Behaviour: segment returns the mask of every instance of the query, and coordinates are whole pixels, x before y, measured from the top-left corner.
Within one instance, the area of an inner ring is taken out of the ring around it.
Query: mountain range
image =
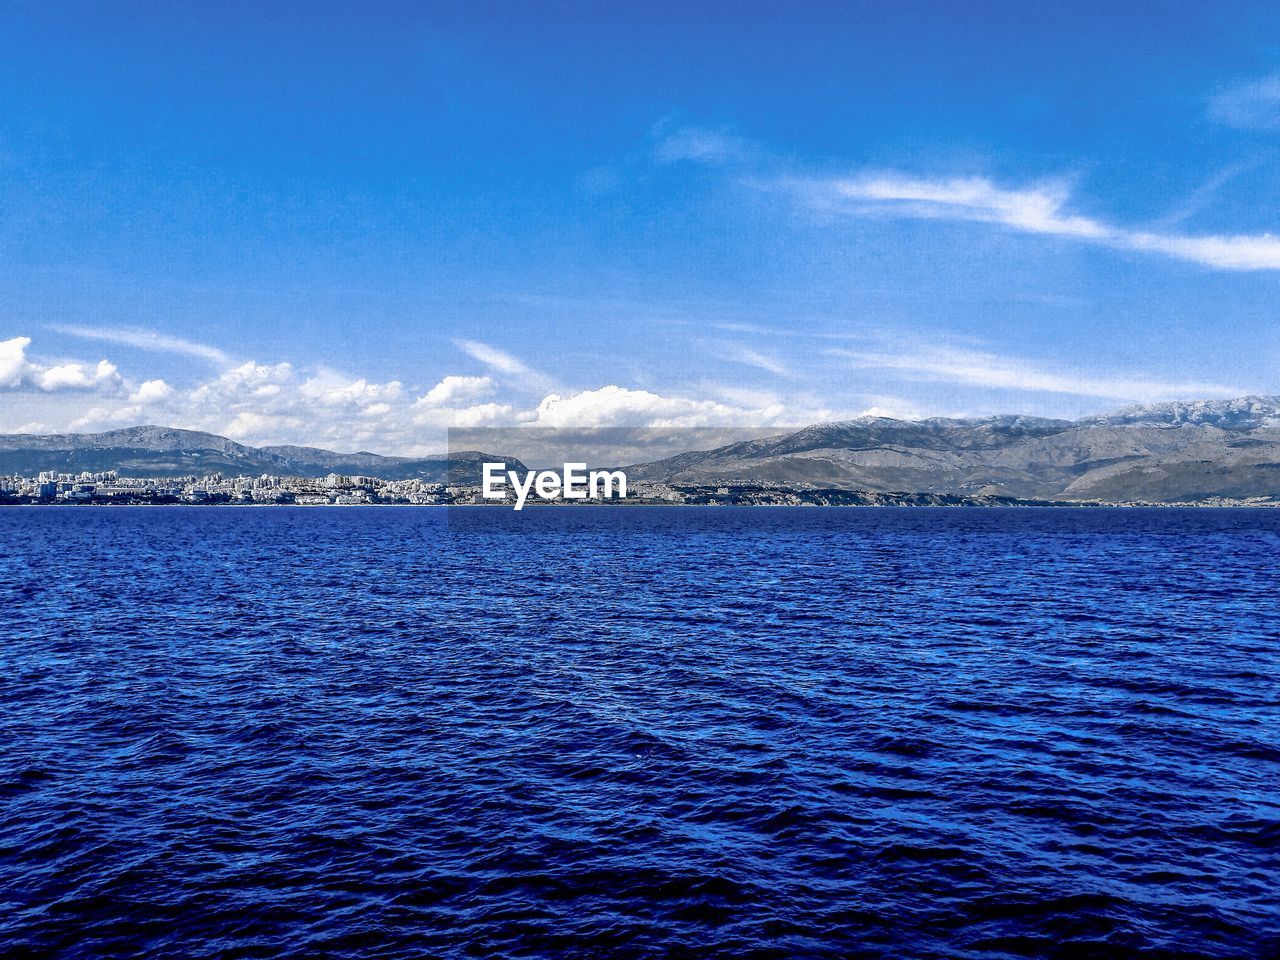
[[[874,417],[814,425],[776,436],[734,443],[626,467],[628,479],[699,485],[744,483],[856,490],[1087,501],[1194,501],[1215,498],[1280,498],[1280,396],[1256,396],[1232,400],[1181,402],[1131,408],[1073,421],[1013,415],[981,418],[935,418],[913,421]],[[395,479],[417,478],[434,482],[478,482],[479,464],[486,460],[504,460],[513,468],[524,469],[516,459],[474,451],[415,458],[381,456],[367,452],[347,454],[300,446],[252,447],[209,433],[143,425],[99,434],[0,435],[0,474],[117,470],[126,475],[155,477],[204,474],[322,476],[332,472]]]
[[[814,425],[792,433],[685,454],[628,468],[628,477],[682,483],[732,483],[804,484],[849,489],[1085,501],[1191,501],[1215,498],[1280,498],[1280,396],[1217,401],[1181,402],[1139,407],[1073,421],[1022,416],[906,421],[877,417]]]
[[[211,474],[321,477],[332,473],[375,477],[388,480],[419,479],[430,482],[479,482],[481,462],[505,460],[510,468],[525,469],[516,459],[472,451],[413,458],[384,456],[364,451],[346,454],[304,446],[248,446],[211,433],[158,426],[139,426],[94,434],[0,435],[0,474],[34,476],[43,471],[70,473],[116,470],[123,475],[139,477],[169,477]]]

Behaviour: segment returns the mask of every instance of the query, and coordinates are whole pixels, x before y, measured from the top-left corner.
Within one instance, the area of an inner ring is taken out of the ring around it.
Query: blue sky
[[[1137,402],[1280,392],[1280,18],[1273,4],[774,3],[474,4],[4,4],[0,25],[0,431],[96,430],[148,421],[198,427],[252,442],[299,442],[391,452],[435,449],[447,425],[794,424],[874,413],[908,417],[1019,412],[1072,417]]]

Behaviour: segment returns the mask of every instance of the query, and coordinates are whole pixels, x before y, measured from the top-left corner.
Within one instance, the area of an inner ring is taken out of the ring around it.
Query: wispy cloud
[[[895,371],[933,381],[1000,389],[1144,402],[1174,399],[1242,396],[1250,391],[1214,383],[1158,381],[1139,376],[1113,376],[1103,377],[1046,368],[1028,360],[1004,356],[985,351],[951,346],[930,346],[899,351],[832,348],[826,352],[861,368]]]
[[[696,323],[700,326],[704,326],[728,332],[743,333],[766,336],[788,335],[788,331],[786,331],[756,323],[729,321],[686,320],[685,323]]]
[[[69,336],[96,341],[116,343],[148,351],[179,354],[207,361],[219,367],[230,367],[234,362],[229,355],[217,347],[153,331],[127,328],[94,327],[56,324],[50,327],[53,331]]]
[[[685,161],[713,165],[724,164],[744,159],[752,150],[752,144],[725,127],[713,128],[690,126],[672,128],[668,122],[661,122],[653,129],[656,142],[653,155],[661,163],[674,163]]]
[[[1235,86],[1223,91],[1210,99],[1208,107],[1208,116],[1213,120],[1237,128],[1266,130],[1280,127],[1280,73],[1274,73],[1267,76]]]
[[[1159,220],[1160,227],[1168,229],[1194,216],[1211,205],[1222,188],[1233,179],[1257,169],[1267,162],[1267,158],[1261,157],[1247,161],[1229,164],[1218,170]]]
[[[831,212],[853,216],[894,216],[907,218],[959,220],[994,224],[1022,232],[1071,239],[1115,248],[1157,253],[1215,268],[1227,270],[1280,270],[1280,237],[1267,233],[1255,235],[1187,235],[1127,228],[1069,212],[1070,193],[1064,183],[1043,184],[1017,189],[1005,189],[982,177],[927,178],[888,172],[832,178],[789,178],[777,184],[795,191],[808,204]]]
[[[483,342],[457,338],[454,343],[457,348],[491,369],[522,381],[514,385],[530,387],[540,390],[552,390],[555,385],[551,377],[531,367],[515,356]]]
[[[1258,234],[1186,234],[1170,230],[1178,221],[1200,210],[1226,181],[1260,163],[1243,163],[1224,168],[1189,199],[1186,211],[1178,211],[1148,229],[1124,226],[1072,212],[1070,184],[1065,180],[1045,181],[1011,189],[979,176],[916,176],[893,171],[861,171],[845,176],[762,173],[742,176],[741,183],[762,189],[791,191],[810,207],[848,216],[892,216],[921,219],[943,219],[990,223],[1026,233],[1060,237],[1120,249],[1159,254],[1217,269],[1239,271],[1280,270],[1280,236],[1265,232]],[[741,161],[762,171],[766,167],[785,169],[781,159],[762,146],[723,128],[674,127],[664,120],[654,128],[657,159],[662,162],[689,161],[715,167]],[[1209,106],[1213,118],[1236,126],[1267,129],[1280,127],[1280,72],[1221,93]]]
[[[512,375],[524,375],[532,371],[524,363],[514,356],[482,342],[469,340],[454,340],[455,345],[465,353],[482,363],[500,372]]]
[[[778,358],[754,349],[740,345],[732,345],[724,348],[721,354],[723,360],[752,367],[769,373],[779,377],[789,378],[794,375],[790,367]]]

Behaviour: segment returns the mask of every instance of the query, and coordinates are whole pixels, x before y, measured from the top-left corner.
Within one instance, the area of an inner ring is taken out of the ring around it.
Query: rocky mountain
[[[1215,498],[1280,497],[1280,397],[1250,397],[1234,400],[1160,404],[1074,421],[1008,416],[973,419],[937,418],[912,422],[873,417],[811,426],[789,434],[690,453],[627,468],[629,478],[684,483],[776,483],[874,491],[900,491],[1045,499],[1172,502]]]
[[[388,457],[366,452],[343,454],[317,448],[290,446],[252,447],[209,433],[156,426],[141,426],[91,434],[34,435],[28,434],[0,435],[0,474],[34,475],[47,470],[72,473],[116,470],[125,475],[141,477],[197,476],[217,472],[227,475],[262,475],[320,477],[332,473],[369,476],[385,479],[420,479],[431,482],[478,482],[481,462],[504,460],[514,469],[525,469],[516,459],[473,451],[414,458]]]
[[[1111,414],[1085,419],[1081,423],[1115,426],[1140,426],[1177,427],[1186,425],[1211,426],[1230,431],[1249,431],[1261,428],[1280,428],[1280,397],[1266,397],[1253,396],[1231,400],[1174,402],[1145,406],[1130,407]]]

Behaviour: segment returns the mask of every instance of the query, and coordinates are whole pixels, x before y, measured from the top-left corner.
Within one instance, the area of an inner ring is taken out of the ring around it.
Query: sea
[[[0,511],[0,956],[87,958],[1127,958],[1273,958],[1280,950],[1280,509],[560,508],[14,507]]]

